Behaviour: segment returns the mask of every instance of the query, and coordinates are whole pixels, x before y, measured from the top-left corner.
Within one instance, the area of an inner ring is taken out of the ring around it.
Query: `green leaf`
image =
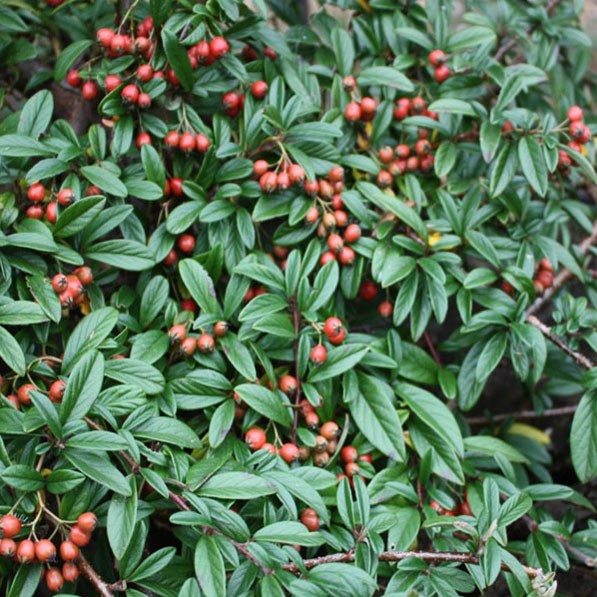
[[[353,42],[351,37],[345,30],[340,27],[335,27],[330,34],[330,38],[336,59],[339,74],[343,77],[352,73],[355,56],[355,52]]]
[[[476,373],[476,379],[481,382],[485,381],[493,371],[497,367],[503,356],[507,347],[508,339],[506,332],[499,332],[491,337],[484,347],[477,362]]]
[[[439,147],[435,157],[434,168],[437,176],[441,178],[448,175],[453,168],[456,162],[457,152],[456,146],[453,142],[443,141]]]
[[[510,462],[520,462],[524,463],[528,462],[527,458],[516,449],[498,438],[485,435],[481,436],[475,436],[464,438],[464,446],[466,451],[483,453],[493,457],[497,454],[504,455]]]
[[[274,392],[265,387],[254,384],[242,384],[235,387],[235,391],[241,398],[246,403],[257,412],[270,419],[285,426],[291,425],[292,421],[292,415],[288,403],[283,394],[279,391]]]
[[[169,285],[167,280],[162,276],[156,276],[147,284],[141,298],[140,313],[140,323],[145,329],[154,320],[164,307],[169,297]]]
[[[130,496],[124,496],[116,494],[111,497],[107,518],[107,534],[110,547],[115,557],[119,560],[123,557],[128,547],[133,536],[137,514],[137,507],[138,503],[136,487],[134,477],[130,477]]]
[[[199,488],[196,493],[201,496],[212,497],[219,499],[238,499],[247,500],[273,494],[277,492],[277,488],[275,484],[259,476],[253,474],[241,472],[223,472],[215,475]]]
[[[37,303],[30,301],[21,301],[17,300],[0,305],[0,324],[16,326],[24,326],[43,322],[48,320],[48,317]]]
[[[190,201],[181,204],[175,208],[170,212],[166,221],[166,229],[173,234],[180,234],[187,230],[192,224],[196,222],[205,206],[204,202],[198,201]]]
[[[540,196],[545,196],[547,191],[548,175],[547,168],[545,162],[545,157],[540,144],[534,137],[527,136],[520,139],[518,146],[518,156],[522,170],[529,183]]]
[[[27,492],[37,491],[41,489],[45,486],[45,481],[41,473],[34,469],[33,467],[20,464],[16,464],[7,467],[3,470],[0,476],[5,483],[20,491]]]
[[[33,597],[38,590],[41,579],[41,572],[42,564],[29,563],[31,564],[18,566],[14,577],[6,593],[6,597]]]
[[[36,163],[26,174],[26,182],[29,184],[48,178],[52,178],[67,171],[70,167],[69,164],[61,160],[51,158],[47,158]]]
[[[85,478],[80,472],[67,469],[54,469],[52,473],[46,479],[48,491],[54,494],[64,494],[72,490],[84,482]]]
[[[512,179],[518,166],[518,155],[512,143],[506,143],[499,152],[490,174],[490,183],[489,187],[490,195],[494,197],[501,195]]]
[[[95,185],[107,193],[119,197],[126,197],[128,194],[127,188],[124,184],[118,177],[108,170],[99,166],[93,165],[91,166],[85,166],[80,169],[81,174],[94,185]]]
[[[369,350],[369,346],[357,345],[354,344],[350,345],[344,345],[331,349],[324,364],[316,368],[312,369],[308,379],[309,383],[314,383],[338,376],[347,371],[354,368],[361,360]]]
[[[490,28],[482,26],[467,26],[450,35],[448,42],[448,49],[451,52],[483,44],[495,44],[496,38],[496,33]]]
[[[77,360],[82,357],[85,353],[98,347],[108,336],[118,321],[118,311],[112,307],[105,307],[94,311],[82,319],[77,325],[69,337],[64,353],[62,369],[64,374],[68,374]]]
[[[45,278],[40,275],[27,277],[27,284],[32,294],[46,315],[53,321],[57,323],[60,321],[62,309],[60,302],[54,290]]]
[[[215,448],[221,444],[226,438],[234,422],[235,412],[235,404],[233,400],[226,400],[216,409],[210,421],[209,430],[209,444],[211,448]]]
[[[160,191],[164,188],[165,182],[165,170],[163,161],[161,157],[153,146],[149,144],[144,144],[141,148],[141,157],[143,166],[147,179],[157,185]]]
[[[309,297],[307,309],[312,311],[316,311],[328,303],[337,288],[339,280],[339,268],[336,261],[332,260],[318,271],[313,284],[313,290]]]
[[[532,499],[525,493],[518,493],[507,499],[500,507],[498,518],[498,524],[507,526],[519,519],[531,509],[533,505]]]
[[[82,450],[97,451],[111,451],[126,450],[129,445],[125,439],[116,433],[107,431],[93,430],[94,431],[82,432],[70,437],[66,443],[66,448],[74,448]]]
[[[256,378],[256,370],[252,354],[249,350],[234,334],[229,333],[220,340],[220,346],[225,355],[236,370],[246,379],[251,381]]]
[[[17,132],[21,135],[25,135],[36,140],[46,130],[50,123],[52,117],[54,106],[54,101],[51,92],[47,90],[41,90],[35,94],[26,102],[21,111],[17,128]]]
[[[144,361],[130,358],[112,359],[105,363],[105,375],[110,378],[121,382],[121,383],[134,385],[138,387],[147,394],[151,395],[160,393],[164,389],[165,381],[163,375],[159,370]]]
[[[164,49],[168,62],[176,74],[184,90],[190,91],[193,85],[193,74],[186,48],[182,46],[175,35],[167,29],[163,29],[161,35]]]
[[[106,201],[104,197],[100,196],[91,196],[79,200],[74,203],[61,212],[54,226],[53,231],[54,235],[58,238],[65,238],[73,235],[81,231],[91,222],[95,219],[104,208]]]
[[[88,39],[83,39],[74,42],[62,50],[56,61],[54,68],[54,80],[58,82],[62,81],[71,67],[79,56],[93,44],[93,41]]]
[[[102,354],[95,350],[84,354],[74,367],[66,384],[66,388],[60,410],[60,419],[62,423],[84,417],[91,408],[101,390],[104,373],[104,359]]]
[[[493,284],[498,278],[497,274],[488,268],[482,267],[478,267],[467,274],[463,282],[463,288],[470,289]]]
[[[405,454],[405,450],[401,423],[391,399],[392,392],[388,386],[374,377],[359,373],[359,395],[347,404],[351,413],[353,421],[366,438],[379,450],[388,457],[399,462],[403,461]]]
[[[146,558],[144,558],[137,568],[129,575],[127,577],[129,581],[138,583],[139,581],[150,578],[155,578],[157,574],[165,568],[172,560],[176,554],[176,547],[164,547],[164,548],[157,550]]]
[[[20,346],[13,336],[4,328],[0,326],[0,357],[12,371],[20,375],[24,375],[26,368],[25,356]]]
[[[62,453],[70,463],[87,477],[96,482],[121,495],[127,496],[131,494],[131,489],[129,483],[119,470],[112,464],[107,456],[103,453],[83,451],[72,449],[65,449]]]
[[[52,155],[54,152],[39,141],[24,135],[11,134],[0,136],[0,156],[9,157],[36,157]]]
[[[162,416],[156,416],[131,429],[133,436],[177,445],[184,448],[200,448],[202,444],[196,432],[183,421]]]
[[[325,540],[320,533],[309,531],[306,526],[299,522],[285,521],[270,524],[263,527],[253,534],[254,541],[264,541],[276,543],[284,543],[301,545],[306,546],[317,546],[323,544]]]
[[[60,422],[56,407],[45,394],[39,391],[31,391],[30,394],[31,399],[35,407],[42,417],[53,435],[58,439],[62,439],[62,426]]]
[[[368,86],[385,86],[396,89],[408,93],[414,92],[414,85],[406,76],[395,67],[381,66],[373,66],[365,68],[361,71],[357,78],[359,85]]]
[[[483,158],[486,163],[490,163],[494,157],[500,142],[501,136],[501,126],[498,124],[494,124],[487,120],[482,123],[480,131],[480,145]]]
[[[597,477],[597,395],[593,393],[586,393],[579,403],[572,422],[570,437],[570,441],[572,461],[576,474],[583,483],[587,483]]]
[[[88,247],[84,254],[86,258],[90,259],[129,271],[143,271],[152,268],[155,264],[155,257],[149,248],[145,245],[137,241],[122,239],[114,239],[97,243]]]
[[[196,545],[194,557],[194,566],[195,574],[201,588],[202,594],[206,597],[221,597],[226,595],[226,573],[223,558],[216,541],[212,536],[206,535],[201,535]]]
[[[192,259],[183,259],[179,264],[179,270],[181,278],[192,297],[205,314],[210,314],[221,315],[221,309],[216,297],[215,288],[212,280],[205,268],[196,261]]]
[[[431,103],[428,107],[428,111],[440,112],[444,112],[456,114],[461,114],[474,117],[478,115],[469,102],[462,100],[451,98],[442,98]]]

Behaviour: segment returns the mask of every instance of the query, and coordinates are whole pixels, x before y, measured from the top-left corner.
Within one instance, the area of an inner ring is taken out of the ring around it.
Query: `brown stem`
[[[430,336],[426,330],[424,333],[424,338],[426,343],[433,358],[438,366],[441,367],[441,360],[439,355]]]
[[[378,557],[379,561],[394,562],[401,561],[405,559],[414,558],[435,562],[447,562],[468,563],[477,564],[479,561],[477,556],[471,553],[455,552],[393,551],[386,551],[381,553]],[[310,569],[322,564],[340,562],[353,562],[355,559],[355,554],[353,550],[343,553],[337,553],[309,559],[303,561],[303,565],[306,569]],[[543,570],[524,566],[525,571],[529,576],[534,577],[543,575]],[[282,568],[295,574],[300,572],[299,567],[295,564],[286,564]]]
[[[580,366],[590,371],[596,365],[587,357],[581,353],[574,350],[563,341],[560,337],[553,334],[550,327],[546,325],[533,315],[531,315],[526,319],[530,324],[534,326],[548,339],[576,361]]]
[[[504,57],[507,52],[514,48],[523,36],[516,35],[498,49],[494,57],[494,59],[498,62]],[[550,14],[552,10],[563,0],[549,0],[545,7],[547,14]],[[542,25],[539,23],[536,24],[528,28],[524,35],[525,38],[527,38]]]
[[[499,414],[491,417],[480,416],[472,417],[467,417],[466,420],[469,425],[483,425],[491,423],[497,423],[505,421],[509,419],[529,420],[553,417],[566,416],[573,415],[576,411],[577,405],[568,406],[544,410],[543,412],[539,412],[528,410],[517,412]]]
[[[583,563],[587,567],[595,568],[597,565],[597,560],[588,556],[584,553],[571,545],[565,537],[560,535],[556,537],[560,544],[571,554]]]
[[[97,590],[102,597],[113,597],[113,591],[110,584],[109,586],[99,575],[81,552],[80,553],[77,561],[80,570],[89,580]]]
[[[527,317],[536,314],[554,295],[567,281],[573,277],[572,271],[564,268],[555,276],[551,287],[545,291],[541,297],[537,298],[531,306],[527,309],[526,313]],[[579,250],[582,255],[586,255],[591,247],[597,242],[597,221],[595,221],[591,235],[582,240],[579,246]]]

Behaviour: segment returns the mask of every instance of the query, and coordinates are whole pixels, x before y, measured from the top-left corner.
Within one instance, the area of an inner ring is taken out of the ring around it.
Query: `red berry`
[[[568,109],[567,114],[567,118],[571,121],[575,121],[582,120],[584,116],[583,110],[577,105],[573,105]]]
[[[394,157],[394,150],[389,146],[384,146],[378,150],[378,157],[382,163],[387,164],[391,162]]]
[[[396,103],[394,107],[393,113],[393,117],[397,120],[403,120],[409,115],[411,107],[411,101],[407,98],[400,98]]]
[[[316,223],[319,218],[319,211],[317,207],[313,206],[308,209],[305,218],[309,223]]]
[[[431,150],[431,146],[430,142],[426,139],[420,139],[415,146],[415,153],[419,156],[423,156],[428,154]]]
[[[299,447],[292,443],[284,443],[279,450],[279,455],[289,464],[297,460],[299,456]]]
[[[419,163],[419,158],[415,156],[412,156],[407,159],[406,166],[407,171],[411,172],[416,171],[419,167],[420,161]]]
[[[72,582],[76,581],[79,575],[79,570],[76,564],[72,562],[67,562],[63,564],[62,571],[62,576],[66,582]]]
[[[170,186],[172,194],[176,196],[183,196],[184,194],[183,185],[183,181],[181,178],[175,177],[177,178],[172,178],[170,181]]]
[[[388,318],[392,316],[393,310],[393,306],[391,302],[389,301],[383,301],[378,307],[378,312],[382,318]]]
[[[232,91],[225,94],[222,99],[222,104],[225,112],[230,116],[235,116],[238,112],[240,104],[240,97],[238,93]]]
[[[196,302],[192,299],[190,298],[185,298],[180,301],[180,306],[182,310],[191,311],[189,312],[195,313],[197,310],[198,306]]]
[[[373,115],[377,108],[377,103],[374,98],[368,97],[364,97],[361,101],[361,108],[363,115]]]
[[[66,540],[61,543],[59,550],[60,556],[62,560],[67,561],[74,560],[79,557],[79,548],[71,541]]]
[[[569,128],[570,135],[575,139],[580,142],[580,138],[583,137],[584,131],[584,124],[581,120],[571,121]]]
[[[177,262],[178,260],[178,256],[175,250],[176,249],[171,249],[165,258],[163,263],[168,267],[174,266]]]
[[[340,453],[340,458],[345,464],[356,461],[358,457],[358,453],[357,449],[353,446],[349,446],[343,447]]]
[[[213,352],[215,348],[215,340],[211,335],[206,333],[202,333],[198,339],[198,347],[200,351],[205,354]]]
[[[213,57],[216,58],[227,53],[229,51],[230,47],[227,41],[221,36],[217,36],[212,39],[209,44],[210,52]]]
[[[290,180],[289,176],[287,172],[280,172],[277,176],[277,188],[281,190],[287,190],[290,186]]]
[[[63,575],[59,569],[54,566],[47,571],[45,580],[48,590],[56,592],[62,589],[64,581]]]
[[[345,339],[346,337],[346,333],[345,329],[342,329],[339,333],[333,336],[328,337],[329,341],[334,345],[338,345],[342,343]]]
[[[356,87],[356,81],[353,75],[348,75],[343,78],[342,83],[343,88],[347,93],[351,93]]]
[[[266,441],[266,436],[265,432],[261,429],[257,428],[251,428],[246,432],[245,437],[245,442],[250,449],[254,451],[258,450],[262,448]]]
[[[140,93],[138,97],[137,104],[141,109],[146,109],[150,107],[152,103],[151,97],[149,94],[142,92],[144,93]]]
[[[57,196],[57,201],[61,206],[66,207],[73,203],[75,200],[75,195],[72,189],[65,188],[60,190]]]
[[[431,65],[435,66],[442,65],[446,59],[446,55],[441,49],[437,49],[430,52],[428,56],[428,59]]]
[[[176,324],[169,329],[168,334],[170,338],[171,343],[176,343],[180,342],[185,339],[186,335],[186,328],[184,324]]]
[[[381,170],[378,174],[376,178],[376,184],[381,188],[387,188],[391,186],[393,181],[392,175],[386,170]]]
[[[61,380],[56,380],[58,381],[53,382],[49,390],[49,397],[52,402],[57,403],[61,402],[65,391],[66,386],[65,382]]]
[[[338,234],[333,233],[329,236],[327,240],[327,244],[330,250],[334,252],[334,253],[338,253],[343,246],[343,241],[342,237]]]
[[[69,538],[75,545],[79,547],[83,547],[87,545],[91,540],[91,533],[83,531],[79,526],[75,524],[71,529],[69,534]]]
[[[73,87],[79,87],[82,83],[82,79],[77,69],[73,69],[67,72],[66,80],[69,85]]]
[[[316,365],[321,365],[326,362],[327,356],[327,350],[324,345],[319,344],[315,346],[311,349],[310,357],[311,361]]]
[[[18,535],[21,529],[21,522],[15,515],[7,514],[2,516],[0,520],[0,529],[2,533],[5,538],[10,538],[14,537]]]
[[[193,355],[197,347],[197,339],[193,337],[187,337],[182,341],[180,346],[180,350],[185,356],[189,357]]]
[[[262,159],[255,161],[253,165],[253,171],[255,175],[260,176],[261,176],[266,173],[269,169],[269,165],[267,161]]]
[[[350,102],[346,107],[344,113],[346,120],[353,122],[360,120],[362,116],[362,111],[361,107],[358,103],[354,102]]]
[[[30,392],[37,389],[36,385],[30,384],[24,384],[20,386],[17,392],[17,397],[20,403],[24,405],[30,405],[31,401]]]
[[[195,54],[199,64],[204,64],[208,63],[211,56],[211,52],[209,44],[205,40],[201,40],[195,47]]]
[[[119,86],[122,82],[119,76],[112,74],[105,76],[104,82],[104,86],[107,92],[110,93]]]
[[[340,228],[344,228],[347,225],[348,221],[348,214],[343,210],[338,209],[334,211],[334,217],[336,222],[336,226]]]
[[[183,151],[192,151],[196,146],[195,135],[189,132],[185,132],[180,137],[179,144],[179,148]]]
[[[29,187],[27,192],[27,196],[30,201],[36,202],[40,202],[44,201],[45,197],[46,190],[44,186],[40,183],[35,183]]]
[[[50,560],[53,560],[56,554],[56,547],[52,542],[47,539],[40,539],[35,545],[35,554],[38,561],[42,562],[46,562]]]
[[[543,289],[546,289],[551,287],[553,283],[553,273],[549,271],[545,270],[541,270],[537,275],[535,279],[537,281],[542,285]]]
[[[26,211],[26,216],[31,219],[39,220],[43,219],[44,213],[44,208],[40,205],[33,205],[28,207]]]
[[[366,301],[370,301],[374,299],[377,295],[378,291],[378,287],[374,282],[370,280],[365,280],[361,285],[359,290],[359,294],[360,298]]]
[[[93,81],[85,81],[82,86],[81,94],[84,99],[89,100],[93,100],[97,96],[98,90],[97,84]]]
[[[13,539],[7,538],[3,538],[5,539],[0,540],[0,556],[11,558],[15,555],[17,547],[16,543]]]
[[[307,508],[300,514],[300,519],[307,529],[312,532],[317,531],[320,523],[319,518],[315,510],[311,508]]]
[[[298,164],[291,164],[288,169],[288,173],[290,180],[292,184],[302,184],[305,178],[305,174],[303,168]]]
[[[434,71],[434,78],[438,83],[442,83],[446,80],[451,77],[452,73],[448,66],[443,64],[436,67]]]
[[[268,84],[264,81],[260,80],[254,82],[251,86],[251,93],[255,99],[261,99],[266,95],[268,88]]]
[[[108,28],[102,28],[97,31],[96,36],[98,42],[106,48],[111,46],[111,43],[115,35],[113,30]]]
[[[60,293],[64,291],[68,286],[68,282],[67,277],[63,274],[56,274],[52,279],[52,287],[56,293]]]
[[[319,191],[319,182],[316,180],[312,181],[306,180],[304,184],[304,191],[309,195],[316,195]]]
[[[132,104],[137,103],[139,96],[139,89],[136,85],[128,84],[122,89],[121,94],[122,99],[127,103]]]
[[[331,168],[328,174],[328,178],[330,182],[335,183],[342,182],[344,179],[344,170],[341,166],[337,165]]]
[[[264,55],[271,60],[274,61],[276,60],[278,56],[276,51],[273,48],[269,47],[265,47],[264,50]]]
[[[360,470],[360,469],[359,465],[355,462],[350,462],[346,464],[345,468],[345,472],[348,477],[352,477],[359,474]]]
[[[218,321],[214,326],[214,335],[217,337],[221,337],[225,336],[228,330],[229,326],[227,322],[225,321]]]
[[[329,317],[324,324],[324,332],[328,338],[336,336],[344,330],[343,325],[340,319],[336,317]]]
[[[473,513],[468,502],[469,501],[465,501],[460,504],[459,509],[459,513],[462,515],[466,515],[471,516],[474,514]]]
[[[196,149],[201,153],[207,152],[210,146],[210,141],[208,137],[202,133],[196,134]]]
[[[48,221],[53,224],[57,222],[57,202],[51,200],[46,206],[45,214]]]
[[[331,251],[326,251],[321,255],[320,260],[320,265],[323,266],[325,265],[331,261],[336,261],[337,257],[335,253]]]
[[[284,375],[279,382],[279,387],[282,392],[286,394],[293,394],[297,389],[297,382],[296,378],[290,375]]]
[[[360,227],[356,224],[350,224],[344,232],[344,239],[347,243],[351,244],[357,241],[361,236],[361,231]]]
[[[340,431],[339,427],[336,422],[332,421],[328,421],[322,425],[320,430],[320,434],[329,441],[336,439],[340,435]]]
[[[152,143],[151,136],[146,132],[142,132],[136,137],[136,141],[135,142],[138,149],[139,149],[143,146],[141,145],[147,144],[151,145]]]
[[[166,135],[164,139],[164,143],[169,147],[175,148],[179,146],[180,137],[179,133],[176,131],[169,131]]]
[[[184,253],[189,254],[193,252],[196,244],[196,240],[194,236],[190,234],[184,234],[179,237],[177,244],[180,251]]]
[[[260,186],[263,192],[270,193],[276,190],[277,186],[277,176],[275,172],[267,172],[260,177]]]
[[[89,533],[93,532],[96,527],[97,523],[97,518],[93,512],[85,512],[79,516],[77,520],[77,524],[82,531]]]
[[[35,546],[33,542],[29,539],[25,539],[18,544],[16,552],[16,558],[19,563],[24,564],[31,562],[35,559]]]
[[[341,264],[347,266],[353,264],[355,259],[356,259],[356,255],[353,249],[347,246],[343,246],[338,254],[338,259]]]
[[[550,261],[546,258],[542,258],[539,263],[539,268],[553,273],[553,267]]]
[[[148,82],[153,79],[154,72],[152,66],[149,64],[143,64],[138,67],[136,73],[138,79],[144,82]]]

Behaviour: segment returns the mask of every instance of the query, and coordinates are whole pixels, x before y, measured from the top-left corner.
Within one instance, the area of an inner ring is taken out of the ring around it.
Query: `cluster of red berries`
[[[245,293],[243,297],[243,303],[248,303],[256,297],[267,293],[267,290],[262,286],[255,287],[249,287]]]
[[[177,246],[180,252],[187,255],[193,254],[196,244],[196,237],[189,233],[186,233],[179,236],[177,240]],[[167,254],[163,262],[166,267],[174,267],[178,261],[179,257],[177,250],[173,247]]]
[[[207,40],[203,40],[192,46],[187,51],[190,63],[192,68],[196,69],[200,66],[209,66],[214,63],[217,59],[223,56],[229,52],[230,46],[226,39],[220,36],[216,36],[208,42]]]
[[[379,288],[377,284],[371,280],[363,280],[359,289],[359,297],[364,301],[373,301],[378,296]],[[378,306],[378,312],[381,317],[388,318],[392,316],[393,310],[393,304],[387,300],[383,300]]]
[[[55,275],[52,279],[52,287],[58,296],[61,304],[64,308],[70,309],[77,305],[82,304],[86,297],[86,289],[93,281],[93,274],[91,269],[87,266],[82,266],[75,269],[72,274],[67,275],[60,273]]]
[[[17,543],[14,539],[21,531],[22,525],[20,520],[12,514],[5,514],[0,520],[0,528],[2,535],[0,542],[0,556],[14,558],[17,563],[24,564],[39,562],[49,566],[42,569],[42,576],[45,580],[48,589],[52,591],[58,591],[62,588],[64,581],[71,582],[75,581],[79,574],[79,569],[75,562],[79,557],[80,553],[79,548],[86,546],[90,541],[97,522],[96,516],[91,512],[86,512],[79,516],[76,523],[71,527],[68,540],[61,541],[58,550],[55,545],[50,539],[41,539],[36,541],[26,538]],[[49,565],[56,562],[58,554],[63,562],[62,568]]]
[[[244,107],[245,97],[245,93],[241,94],[236,91],[230,91],[222,96],[222,107],[227,115],[233,118],[237,116]],[[251,94],[255,99],[260,100],[264,98],[268,90],[268,86],[266,82],[262,80],[258,80],[251,84],[250,90]]]
[[[434,67],[434,79],[440,84],[452,76],[452,72],[446,64],[447,56],[441,49],[435,49],[429,53],[428,58],[429,63]]]
[[[547,258],[544,258],[540,260],[534,280],[534,285],[536,292],[540,293],[551,287],[553,283],[553,266]]]
[[[568,147],[580,153],[582,152],[582,146],[588,142],[591,138],[591,132],[589,128],[583,121],[584,115],[583,111],[579,106],[575,105],[569,108],[567,112],[567,117],[570,122],[569,127],[569,133],[573,140],[567,143]],[[563,150],[559,150],[558,157],[558,167],[563,170],[569,168],[572,164],[572,158]]]
[[[465,515],[472,516],[472,511],[469,504],[466,499],[461,503],[456,505],[456,507],[452,509],[448,509],[441,506],[438,502],[434,500],[430,501],[429,506],[440,515],[449,516]]]
[[[410,116],[425,116],[438,121],[438,113],[427,110],[427,102],[421,96],[417,96],[411,99],[406,97],[404,97],[397,99],[394,106],[393,115],[394,119],[401,121]]]
[[[253,47],[249,45],[245,45],[241,52],[241,56],[245,62],[251,62],[258,59],[259,57],[257,50]],[[266,46],[263,50],[264,57],[269,59],[273,61],[277,60],[277,53],[272,47]]]
[[[327,238],[327,242],[328,250],[323,253],[320,258],[320,264],[324,265],[329,262],[335,260],[339,261],[343,265],[352,265],[356,257],[355,251],[348,245],[357,241],[361,235],[361,228],[356,224],[350,224],[344,231],[343,236],[335,232],[330,234]]]
[[[198,337],[188,335],[186,325],[182,324],[175,324],[169,329],[168,334],[172,345],[178,347],[179,352],[185,356],[192,356],[197,349],[204,354],[211,354],[215,349],[215,337],[222,337],[228,332],[228,323],[224,321],[218,321],[213,328],[213,335],[203,331]],[[185,305],[191,307],[189,310],[193,311],[197,308],[193,300],[193,304]]]
[[[208,151],[211,143],[209,139],[205,134],[201,133],[196,134],[188,131],[183,133],[174,130],[167,133],[164,139],[164,144],[170,148],[177,148],[184,152],[190,152],[195,150],[202,154]]]
[[[371,97],[365,97],[358,101],[353,101],[348,103],[345,108],[344,114],[346,119],[350,122],[358,122],[356,121],[369,122],[374,118],[377,108],[377,103],[375,99]]]
[[[384,146],[378,150],[378,156],[381,162],[385,165],[387,169],[383,169],[377,174],[376,183],[380,188],[387,188],[391,186],[394,178],[409,172],[413,172],[419,170],[426,172],[431,170],[435,159],[432,153],[432,146],[428,138],[428,130],[423,128],[418,130],[419,138],[416,142],[413,147],[403,143],[397,145],[393,148],[389,146]]]
[[[48,221],[53,224],[57,221],[58,211],[57,206],[67,207],[75,201],[75,195],[73,189],[65,188],[60,190],[54,199],[49,200],[46,204],[45,211],[42,204],[50,197],[44,185],[38,182],[28,187],[27,194],[27,199],[33,203],[26,210],[27,217],[34,219],[41,220],[45,215]]]
[[[331,344],[335,345],[339,345],[345,340],[346,336],[346,330],[343,325],[340,319],[336,317],[330,317],[326,319],[323,327],[323,331]]]
[[[372,461],[371,454],[361,454],[360,456],[356,447],[350,445],[342,448],[340,452],[340,459],[344,464],[344,474],[339,474],[338,479],[348,478],[351,482],[353,477],[360,474],[359,462],[365,462],[371,465]]]
[[[271,170],[268,162],[262,158],[253,163],[253,173],[258,177],[261,190],[266,193],[272,193],[277,190],[285,191],[294,185],[299,186],[305,184],[305,174],[303,168],[298,164],[285,162],[278,168]]]

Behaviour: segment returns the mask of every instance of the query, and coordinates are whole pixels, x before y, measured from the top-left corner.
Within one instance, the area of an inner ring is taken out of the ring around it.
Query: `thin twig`
[[[424,338],[426,343],[433,358],[438,366],[441,367],[441,361],[440,357],[428,332],[426,330],[424,333]]]
[[[381,553],[378,557],[379,561],[394,562],[400,561],[411,558],[415,558],[435,562],[445,562],[468,563],[476,564],[480,561],[475,554],[459,552],[386,551]],[[343,553],[337,553],[310,559],[303,560],[302,565],[305,569],[310,569],[322,564],[342,562],[353,562],[355,559],[355,554],[353,550]],[[524,566],[525,572],[531,577],[544,576],[544,572],[540,569]],[[300,572],[299,567],[294,563],[283,565],[283,569],[296,574]]]
[[[583,563],[585,566],[593,568],[597,567],[597,560],[588,556],[584,553],[570,544],[566,538],[561,535],[555,537],[563,547],[571,554]]]
[[[514,48],[523,36],[516,35],[498,49],[494,57],[494,59],[498,62],[504,57],[507,52]],[[549,0],[545,8],[548,16],[551,12],[562,0]],[[526,39],[542,25],[538,22],[527,29],[524,35]]]
[[[548,339],[576,361],[580,366],[588,370],[594,369],[595,365],[590,359],[581,353],[574,350],[563,341],[560,337],[555,335],[552,331],[551,328],[542,322],[534,315],[530,315],[527,320],[530,324],[534,326]]]
[[[530,410],[508,413],[504,413],[489,417],[483,416],[467,417],[466,420],[469,425],[483,425],[491,423],[499,423],[510,419],[525,420],[529,420],[573,415],[576,411],[578,405],[573,405],[551,409],[547,409],[541,412]]]
[[[298,309],[296,296],[294,296],[290,299],[295,339],[293,344],[294,362],[294,374],[296,381],[295,406],[299,405],[301,401],[301,379],[299,367],[299,341],[298,337],[300,330],[301,315]],[[296,432],[298,424],[299,412],[298,408],[294,410],[293,416],[293,420],[290,437],[291,442],[296,442]]]
[[[113,592],[110,585],[107,584],[99,575],[81,552],[80,553],[77,562],[81,571],[89,580],[97,590],[102,597],[113,597]]]

